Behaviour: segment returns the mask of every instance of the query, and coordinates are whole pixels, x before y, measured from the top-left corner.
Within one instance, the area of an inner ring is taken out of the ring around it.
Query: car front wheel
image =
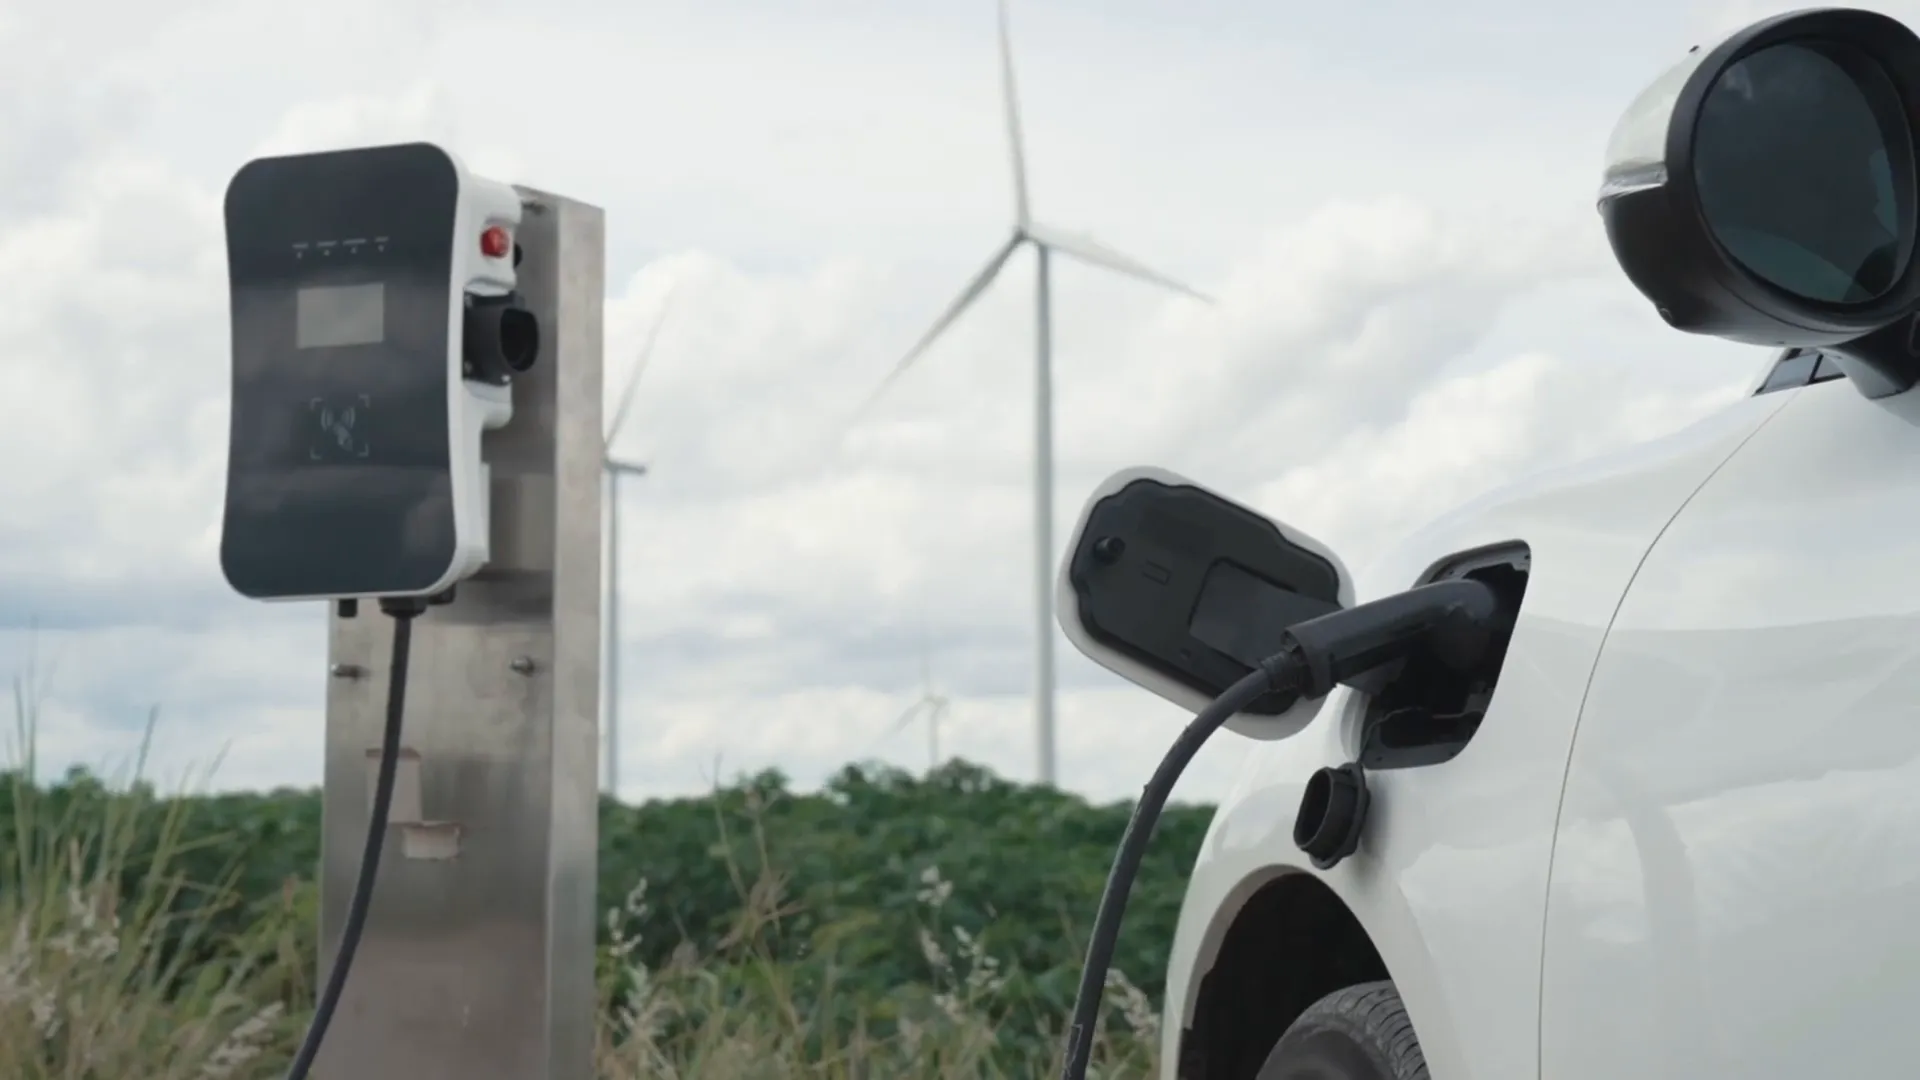
[[[1429,1071],[1401,999],[1391,983],[1382,981],[1348,987],[1331,993],[1313,1004],[1292,1023],[1263,1064],[1255,1080],[1429,1080]]]

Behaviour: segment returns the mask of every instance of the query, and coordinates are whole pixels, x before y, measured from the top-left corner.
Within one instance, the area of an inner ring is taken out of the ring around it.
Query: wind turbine
[[[603,441],[603,469],[608,479],[608,537],[605,658],[606,705],[604,781],[605,793],[617,797],[619,776],[620,720],[619,674],[621,657],[619,608],[620,602],[620,559],[619,530],[621,482],[622,476],[642,477],[648,474],[648,465],[623,461],[614,454],[614,445],[634,400],[636,390],[666,316],[676,282],[670,285],[628,379]]]
[[[1210,298],[1187,285],[1105,245],[1085,233],[1067,232],[1034,220],[1030,210],[1024,152],[1012,58],[1007,1],[999,0],[998,40],[1003,97],[1013,176],[1015,219],[1012,232],[957,297],[890,372],[855,416],[863,414],[992,284],[1014,253],[1024,245],[1032,245],[1036,258],[1035,438],[1033,487],[1036,690],[1036,731],[1039,781],[1050,785],[1056,782],[1054,615],[1053,490],[1051,254],[1056,252],[1211,304]]]
[[[906,728],[916,719],[924,716],[928,726],[929,774],[939,766],[939,727],[950,708],[950,700],[944,695],[937,693],[933,684],[931,670],[930,647],[923,638],[922,655],[922,696],[906,709],[895,722],[889,733],[896,734]]]

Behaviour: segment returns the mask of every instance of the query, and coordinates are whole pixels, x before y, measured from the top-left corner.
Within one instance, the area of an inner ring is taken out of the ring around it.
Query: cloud
[[[203,495],[216,480],[224,431],[224,310],[219,297],[224,275],[216,251],[205,242],[217,223],[211,202],[152,161],[129,161],[110,154],[73,168],[61,210],[0,233],[0,286],[11,300],[0,312],[0,333],[8,343],[8,393],[0,398],[0,450],[14,466],[0,472],[0,499],[16,510],[0,519],[0,565],[11,579],[38,587],[57,581],[82,589],[146,591],[178,584],[181,570],[209,549],[209,530],[216,522]]]
[[[1712,44],[1712,39],[1724,36],[1762,19],[1804,9],[1800,6],[1780,3],[1776,0],[1710,0],[1702,5],[1697,24],[1705,38],[1698,43],[1704,46]],[[1847,7],[1879,12],[1900,20],[1911,26],[1920,25],[1920,5],[1910,0],[1867,0],[1860,3],[1849,3]]]
[[[446,140],[477,170],[597,201],[609,208],[608,409],[664,301],[666,321],[619,449],[652,471],[624,487],[623,707],[628,795],[697,789],[709,770],[782,765],[805,783],[869,751],[918,765],[925,732],[887,732],[920,688],[923,653],[953,704],[941,745],[1023,777],[1030,769],[1032,260],[1022,254],[971,313],[855,427],[850,414],[1004,233],[1009,197],[993,99],[989,24],[878,18],[869,25],[714,7],[662,7],[646,35],[632,13],[610,13],[584,28],[483,5],[463,15],[425,1],[360,12],[384,27],[332,77],[306,61],[271,62],[265,45],[336,49],[353,34],[230,4],[138,17],[148,50],[114,37],[99,47],[101,82],[149,91],[138,110],[102,113],[44,168],[21,171],[25,144],[0,131],[0,199],[30,207],[0,238],[10,392],[0,403],[0,498],[0,661],[22,664],[29,640],[61,657],[45,701],[49,763],[120,753],[155,703],[163,709],[158,761],[176,772],[225,750],[218,781],[247,787],[317,779],[324,686],[322,613],[247,604],[226,594],[215,558],[226,427],[227,334],[219,198],[231,169],[250,154],[419,138]],[[1136,24],[1078,61],[1039,14],[1021,52],[1039,209],[1216,294],[1209,307],[1058,258],[1053,279],[1058,537],[1093,484],[1125,465],[1163,463],[1281,515],[1340,547],[1356,565],[1432,514],[1522,472],[1678,426],[1736,389],[1760,357],[1673,336],[1617,278],[1592,215],[1586,162],[1528,118],[1465,143],[1427,132],[1424,112],[1256,110],[1228,84],[1261,77],[1263,49],[1200,34],[1169,41],[1165,69],[1130,82],[1150,43]],[[1062,646],[1061,761],[1067,783],[1109,797],[1133,790],[1181,718]],[[1226,741],[1198,761],[1186,792],[1215,792],[1236,758]],[[1475,176],[1533,159],[1539,183],[1496,198]],[[32,106],[50,131],[90,99],[54,89]],[[516,80],[471,62],[510,40]],[[1311,79],[1282,72],[1257,87],[1281,102]],[[1338,73],[1362,103],[1405,91]],[[1441,79],[1433,98],[1467,102],[1477,90]]]

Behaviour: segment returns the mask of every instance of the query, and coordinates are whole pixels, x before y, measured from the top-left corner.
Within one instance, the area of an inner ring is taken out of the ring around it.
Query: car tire
[[[1314,1003],[1292,1023],[1261,1066],[1255,1080],[1429,1080],[1429,1071],[1402,1000],[1391,982],[1380,981],[1348,987],[1334,992]]]

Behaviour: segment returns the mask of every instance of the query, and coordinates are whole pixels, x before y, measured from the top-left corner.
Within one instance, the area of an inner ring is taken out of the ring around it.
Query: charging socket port
[[[1456,757],[1474,737],[1496,691],[1514,626],[1510,623],[1499,628],[1483,660],[1466,670],[1454,670],[1437,661],[1415,656],[1379,684],[1368,702],[1363,719],[1359,763],[1371,771],[1437,765]],[[1419,585],[1459,578],[1476,579],[1500,592],[1504,611],[1520,612],[1531,567],[1531,551],[1524,543],[1512,542],[1463,553],[1444,560],[1415,584]]]

